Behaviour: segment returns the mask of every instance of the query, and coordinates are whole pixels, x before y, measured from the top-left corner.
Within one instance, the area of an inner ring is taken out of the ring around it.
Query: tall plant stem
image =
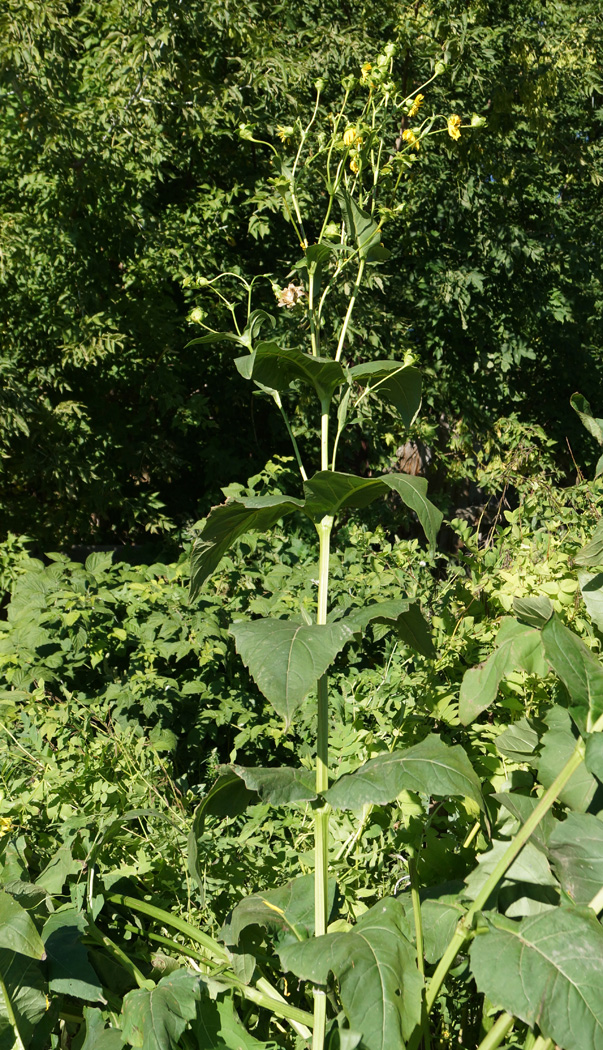
[[[408,868],[410,879],[411,896],[415,929],[417,956],[417,967],[423,979],[425,974],[424,955],[424,941],[416,861],[416,851],[410,847],[409,852]],[[421,1019],[422,1037],[424,1050],[431,1050],[431,1045],[428,1014],[423,1000],[421,1012]]]
[[[319,806],[315,811],[315,936],[326,934],[327,922],[328,856],[328,834],[329,806]],[[318,681],[316,776],[316,791],[320,796],[328,787],[328,678],[325,673]],[[317,624],[324,625],[327,621],[330,542],[333,518],[326,515],[317,526],[319,538],[319,574]],[[312,1050],[323,1050],[326,1024],[326,994],[324,989],[314,988],[314,1018]],[[323,411],[323,451],[328,458],[328,425],[324,427],[324,415]]]
[[[365,266],[365,259],[361,258],[355,284],[349,301],[348,306],[340,334],[335,358],[336,362],[340,360],[350,319],[353,311],[358,291],[363,277]]]
[[[457,955],[461,950],[470,936],[474,917],[482,908],[530,837],[532,833],[549,810],[574,773],[582,763],[584,754],[584,744],[579,740],[575,749],[567,763],[544,794],[528,819],[512,841],[478,894],[468,911],[460,921],[452,938],[429,983],[426,994],[426,1007],[429,1012],[433,1007],[443,982]]]
[[[513,1016],[505,1012],[499,1015],[499,1016],[494,1024],[480,1044],[477,1050],[496,1050],[513,1026],[515,1020]]]

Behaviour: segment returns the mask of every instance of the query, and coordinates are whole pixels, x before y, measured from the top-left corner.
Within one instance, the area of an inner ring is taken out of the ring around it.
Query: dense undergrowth
[[[243,817],[209,815],[196,840],[195,863],[191,863],[189,836],[194,811],[223,763],[312,766],[312,701],[305,702],[292,737],[236,658],[227,622],[313,612],[316,570],[310,538],[302,529],[287,533],[277,528],[271,536],[243,535],[194,603],[187,603],[189,549],[169,563],[131,564],[110,553],[92,553],[83,564],[60,554],[31,557],[26,539],[11,538],[3,550],[3,578],[8,592],[0,638],[2,729],[0,840],[2,883],[41,922],[92,895],[99,928],[79,949],[81,971],[41,975],[27,1002],[32,1047],[114,1047],[109,1028],[102,1039],[81,1003],[103,999],[116,1016],[124,993],[192,958],[187,936],[139,915],[126,921],[115,894],[145,901],[216,937],[238,899],[279,886],[314,867],[311,807],[253,805]],[[369,528],[351,516],[340,525],[337,553],[331,559],[333,613],[371,601],[419,595],[432,629],[436,657],[421,656],[374,624],[371,638],[332,669],[331,762],[337,776],[395,747],[409,747],[436,730],[447,744],[463,744],[489,800],[490,825],[470,799],[437,799],[425,817],[419,797],[406,790],[392,806],[367,805],[342,815],[332,831],[329,872],[337,885],[339,922],[357,919],[384,896],[409,899],[410,845],[423,822],[423,845],[416,858],[421,886],[462,885],[492,842],[509,834],[509,812],[492,798],[496,792],[530,792],[535,780],[517,743],[498,744],[500,735],[517,725],[547,728],[546,719],[563,689],[557,679],[515,670],[502,680],[495,708],[465,726],[459,716],[459,691],[464,673],[491,654],[500,623],[518,596],[547,595],[561,619],[598,653],[601,639],[580,593],[573,558],[590,536],[599,516],[602,480],[561,487],[523,458],[524,473],[507,453],[509,489],[491,506],[488,523],[452,519],[447,527],[455,539],[452,553],[429,552],[419,540],[397,536],[390,524],[403,520],[400,507],[388,506],[383,524]],[[438,1046],[477,1046],[489,1013],[462,965],[439,1004]],[[245,1015],[258,1039],[290,1045],[284,1029],[252,1016],[256,1005],[248,1001]],[[248,494],[288,480],[289,463],[275,461],[249,483]],[[508,915],[522,915],[525,872],[504,881]],[[438,932],[426,926],[427,949],[435,953]],[[592,813],[598,808],[589,783],[581,785]],[[553,876],[545,878],[543,902],[556,893]],[[187,1043],[187,1047],[232,1045],[218,1041]]]

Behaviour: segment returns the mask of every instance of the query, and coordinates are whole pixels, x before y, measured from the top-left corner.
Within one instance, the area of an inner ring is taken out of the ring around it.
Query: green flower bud
[[[314,85],[316,92],[321,92],[324,88],[326,84],[326,80],[324,77],[320,77],[315,81]]]
[[[351,91],[356,84],[356,78],[351,74],[341,79],[341,83],[344,90],[347,91]]]
[[[439,61],[435,64],[434,75],[438,76],[442,75],[445,71],[446,67],[444,62]]]
[[[386,45],[384,49],[384,53],[388,59],[391,59],[396,53],[397,48],[395,43],[391,42]]]
[[[474,113],[471,119],[471,127],[477,128],[484,127],[487,123],[486,118]]]

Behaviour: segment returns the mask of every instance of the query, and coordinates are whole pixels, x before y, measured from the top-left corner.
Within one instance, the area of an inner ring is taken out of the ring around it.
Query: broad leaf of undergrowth
[[[501,754],[515,762],[528,762],[538,746],[539,737],[526,718],[521,718],[506,729],[496,738],[496,748]]]
[[[603,668],[597,658],[579,638],[559,621],[557,617],[552,617],[542,630],[542,638],[546,657],[555,672],[565,685],[573,702],[570,710],[579,728],[590,727],[603,713]]]
[[[436,963],[442,956],[453,934],[458,922],[463,916],[466,910],[454,894],[447,894],[439,898],[424,900],[421,904],[421,913],[424,941],[424,952],[426,961],[432,964]]]
[[[435,734],[405,750],[398,750],[380,755],[366,763],[353,773],[342,776],[325,794],[326,799],[335,809],[359,809],[367,803],[383,805],[393,801],[403,790],[418,792],[428,796],[447,797],[469,797],[483,809],[484,805],[479,781],[464,751],[459,745],[448,746]]]
[[[190,594],[191,600],[195,599],[204,582],[215,569],[223,556],[234,541],[245,532],[250,530],[265,531],[273,527],[276,522],[303,507],[303,501],[280,495],[252,497],[230,502],[212,509],[204,524],[202,531],[193,544],[191,555],[191,571]]]
[[[234,764],[233,771],[244,783],[247,789],[256,793],[260,800],[275,805],[286,805],[291,803],[312,801],[316,799],[315,780],[315,772],[301,767],[245,767]]]
[[[493,1003],[520,1018],[531,1027],[538,1025],[545,1037],[550,1037],[566,1050],[603,1050],[603,929],[591,911],[564,907],[553,909],[517,922],[498,916],[490,916],[490,930],[474,939],[470,950],[471,968],[478,987]]]
[[[237,1018],[232,997],[228,995],[218,995],[214,1000],[206,998],[197,1005],[197,1013],[191,1024],[191,1032],[195,1040],[195,1050],[278,1050],[278,1045],[272,1041],[266,1042],[258,1040],[245,1029]]]
[[[238,652],[260,690],[288,725],[308,693],[315,687],[317,679],[323,675],[338,653],[353,636],[353,630],[340,621],[325,625],[301,625],[290,621],[267,619],[235,624],[230,629]]]
[[[512,618],[504,618],[496,639],[496,649],[486,661],[466,672],[461,685],[459,703],[459,716],[464,725],[473,721],[492,704],[496,697],[502,677],[518,668],[544,676],[548,669],[543,655],[541,633],[534,628],[519,623]]]
[[[522,795],[518,793],[493,793],[490,797],[500,803],[523,825],[531,815],[539,801],[538,797]],[[548,839],[558,822],[549,810],[541,819],[528,841],[533,843],[540,850],[546,852]]]
[[[83,1013],[85,1024],[85,1038],[80,1050],[121,1050],[123,1043],[121,1031],[115,1028],[106,1028],[104,1019],[100,1010],[84,1006]]]
[[[188,869],[197,884],[203,896],[205,892],[205,881],[199,866],[199,839],[203,832],[207,816],[230,817],[236,816],[243,812],[251,802],[256,800],[256,793],[248,789],[241,778],[231,770],[227,770],[222,773],[196,808],[188,839],[187,862]]]
[[[81,914],[72,908],[53,913],[46,922],[42,933],[47,953],[49,986],[51,991],[64,993],[89,1002],[95,1002],[103,997],[102,987],[97,976],[88,959],[87,949],[81,941],[85,923]]]
[[[592,814],[570,813],[564,821],[559,822],[551,834],[548,843],[550,856],[556,874],[563,888],[576,904],[588,904],[603,887],[603,822]]]
[[[152,989],[142,988],[130,992],[124,997],[122,1012],[122,1029],[124,1037],[134,1047],[146,1050],[175,1050],[188,1022],[196,1016],[197,1001],[203,993],[199,977],[186,970],[178,970],[163,979]]]
[[[420,653],[430,658],[435,655],[435,650],[432,642],[428,625],[422,614],[418,605],[407,600],[402,599],[370,604],[347,613],[341,622],[361,631],[370,623],[381,623],[393,626],[401,640]]]
[[[372,391],[390,402],[399,413],[405,426],[409,428],[421,404],[422,375],[417,368],[406,366],[394,361],[375,361],[352,366],[348,373],[351,379],[363,385],[370,383]]]
[[[603,518],[598,523],[592,536],[590,541],[577,553],[574,559],[576,565],[584,567],[590,567],[603,565]]]
[[[45,946],[28,912],[6,891],[0,889],[0,948],[15,952],[33,959],[43,959],[45,955]]]
[[[15,1019],[16,1027],[25,1047],[29,1046],[36,1025],[44,1016],[48,1008],[47,985],[40,964],[37,960],[0,947],[0,972],[4,988],[0,992],[0,1046],[10,1048],[14,1046],[14,1028],[9,1018],[11,1012]]]
[[[363,478],[352,475],[329,471],[320,471],[303,484],[306,495],[305,512],[317,522],[326,515],[336,516],[339,512],[348,508],[362,508],[392,491],[396,492],[404,504],[416,513],[430,544],[434,544],[443,516],[426,497],[427,481],[423,478],[400,474],[387,475],[377,478]]]
[[[349,932],[338,932],[283,947],[279,952],[283,966],[301,978],[325,985],[331,971],[339,982],[342,1006],[352,1030],[362,1033],[363,1046],[368,1050],[402,1050],[421,1018],[422,979],[417,968],[411,930],[402,905],[389,897],[371,908]]]
[[[600,631],[603,630],[603,573],[599,572],[595,574],[591,573],[581,568],[577,573],[578,580],[582,596],[589,615]]]

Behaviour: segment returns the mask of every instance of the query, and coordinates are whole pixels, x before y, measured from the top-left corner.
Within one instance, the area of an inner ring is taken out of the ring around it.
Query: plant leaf
[[[542,745],[538,765],[539,780],[545,788],[549,787],[571,756],[577,744],[572,732],[570,716],[565,709],[555,706],[546,713],[545,720],[549,728],[542,738]],[[560,801],[570,808],[579,811],[586,811],[597,789],[597,781],[587,770],[584,764],[581,763],[559,795]]]
[[[181,969],[161,979],[155,988],[133,990],[124,997],[122,1013],[123,1024],[122,1029],[124,1038],[133,1046],[145,1050],[176,1050],[180,1038],[190,1020],[195,1017],[197,1000],[200,996],[200,978],[187,970]]]
[[[389,252],[380,244],[381,234],[377,224],[367,213],[360,209],[349,192],[344,188],[340,188],[336,195],[342,214],[348,238],[358,249],[359,256],[369,261],[380,261],[389,257]]]
[[[349,932],[332,933],[295,944],[289,944],[278,950],[283,966],[301,978],[320,984],[326,984],[330,971],[339,980],[342,1007],[352,1029],[362,1033],[362,1044],[368,1050],[402,1050],[420,1021],[423,982],[416,965],[416,951],[411,942],[411,931],[403,908],[397,900],[386,898],[369,910]]]
[[[458,922],[465,915],[466,908],[460,903],[455,895],[446,895],[436,899],[428,899],[421,902],[421,912],[424,941],[424,952],[426,961],[431,964],[435,964],[441,957],[452,937]]]
[[[542,596],[523,598],[515,597],[513,601],[513,607],[516,617],[523,623],[536,628],[541,629],[545,624],[554,615],[554,607],[548,598]]]
[[[574,559],[575,564],[579,566],[588,567],[603,565],[603,517],[598,523],[591,539],[576,555]]]
[[[5,890],[0,890],[0,949],[6,949],[11,952],[17,952],[21,955],[30,958],[40,960],[45,958],[46,952],[44,944],[28,912]]]
[[[14,1027],[9,1018],[9,1006],[15,1018],[16,1026],[25,1047],[29,1047],[35,1027],[44,1016],[48,1007],[46,992],[46,984],[39,961],[0,947],[0,972],[4,986],[5,994],[0,989],[0,1047],[10,1049],[16,1047]]]
[[[577,576],[581,593],[587,610],[591,618],[601,632],[603,630],[603,572],[593,574],[583,569],[578,569]]]
[[[435,657],[435,651],[431,638],[428,625],[422,614],[418,605],[405,599],[370,604],[361,608],[354,609],[346,614],[340,621],[359,631],[363,631],[369,623],[374,622],[394,625],[401,640],[420,653],[430,658]]]
[[[230,502],[213,508],[205,521],[202,531],[193,544],[191,555],[191,570],[190,599],[195,600],[204,582],[215,569],[230,546],[239,536],[250,530],[265,531],[273,527],[276,522],[299,509],[303,509],[303,501],[280,495],[275,496],[252,497]]]
[[[334,515],[347,508],[363,508],[381,496],[387,495],[389,491],[395,491],[400,497],[405,505],[416,512],[429,542],[434,544],[443,516],[426,497],[427,483],[425,479],[401,474],[386,475],[379,478],[362,478],[352,475],[329,471],[320,471],[303,484],[306,495],[305,509],[307,514],[317,521],[328,515]]]
[[[205,998],[197,1005],[197,1014],[191,1022],[191,1029],[196,1050],[279,1050],[278,1044],[272,1041],[268,1042],[259,1041],[245,1029],[236,1016],[232,995],[219,995],[214,999]]]
[[[489,916],[490,926],[488,933],[475,937],[470,950],[471,968],[478,987],[493,1003],[518,1017],[532,1028],[538,1025],[545,1037],[551,1038],[566,1050],[603,1050],[603,930],[593,913],[583,910],[563,907],[550,910],[517,923],[500,916]]]
[[[289,934],[300,940],[313,936],[315,927],[314,922],[315,894],[314,875],[305,875],[289,882],[286,886],[253,895],[242,900],[234,909],[223,931],[222,938],[227,945],[238,945],[241,932],[250,925],[275,928],[281,936]],[[328,888],[327,915],[331,915],[335,900],[336,882],[329,878]]]
[[[336,809],[359,809],[366,804],[386,804],[393,801],[402,790],[415,791],[429,796],[458,797],[469,797],[483,809],[484,805],[479,781],[463,749],[459,745],[447,746],[438,735],[432,734],[419,743],[407,749],[380,755],[366,763],[353,773],[342,776],[323,796]]]
[[[532,842],[528,841],[505,873],[504,878],[494,890],[492,896],[496,897],[502,885],[506,882],[525,883],[538,887],[548,886],[556,888],[557,884],[544,853]],[[477,866],[465,879],[465,895],[471,899],[475,899],[508,848],[509,844],[507,840],[493,840],[491,848],[477,858]]]
[[[603,822],[592,814],[580,814],[570,813],[564,821],[558,822],[549,839],[549,851],[556,874],[563,888],[576,904],[587,905],[603,886]]]
[[[85,927],[85,921],[81,913],[70,907],[52,914],[45,923],[42,933],[48,960],[48,974],[50,991],[59,992],[90,1002],[95,1002],[103,998],[103,991],[97,975],[89,962],[87,948],[81,943],[81,937]]]
[[[323,358],[307,354],[295,348],[284,348],[273,342],[263,342],[258,345],[253,353],[234,361],[239,371],[246,379],[252,379],[272,389],[285,392],[294,381],[301,381],[313,387],[320,401],[330,401],[335,390],[347,380],[342,365],[330,358]]]
[[[560,622],[555,615],[543,628],[542,633],[545,654],[553,669],[566,687],[572,700],[576,702],[569,710],[580,729],[589,729],[603,712],[603,668],[596,657],[580,639]]]
[[[231,770],[222,773],[196,808],[188,838],[187,861],[188,870],[197,883],[203,897],[205,890],[204,878],[199,866],[199,852],[198,841],[203,831],[206,817],[210,816],[229,817],[236,816],[243,812],[257,797],[255,792],[248,790],[242,779]]]
[[[502,677],[518,668],[545,676],[548,669],[544,660],[540,632],[534,628],[519,623],[512,618],[504,617],[496,638],[496,649],[487,660],[466,672],[462,681],[459,700],[459,717],[463,724],[470,724],[495,701]]]
[[[306,802],[315,800],[317,796],[315,788],[315,775],[313,771],[298,767],[281,767],[267,768],[255,767],[249,768],[234,764],[233,771],[242,780],[249,791],[257,794],[260,800],[275,805],[284,805],[297,802]]]
[[[105,1021],[100,1010],[84,1006],[83,1011],[84,1020],[86,1025],[85,1032],[85,1038],[80,1050],[120,1050],[124,1046],[121,1031],[115,1028],[105,1028]]]
[[[289,621],[266,618],[237,624],[230,628],[238,652],[260,690],[288,725],[305,698],[333,661],[338,653],[353,636],[353,630],[340,621],[325,625],[302,625]]]
[[[496,737],[495,742],[496,748],[501,754],[515,762],[519,763],[529,761],[538,747],[539,737],[526,718],[521,718]]]
[[[396,361],[375,361],[352,366],[347,372],[351,379],[363,385],[371,381],[371,392],[388,399],[399,413],[405,426],[409,428],[421,404],[422,377],[420,371],[412,366],[406,366]]]
[[[493,793],[490,797],[501,803],[523,826],[539,802],[539,798],[514,793]],[[528,840],[543,852],[547,853],[547,843],[550,835],[558,822],[549,810],[543,817]]]
[[[572,407],[576,412],[587,431],[591,434],[599,444],[603,445],[603,419],[594,418],[589,402],[580,393],[576,392],[570,398],[570,403]]]

